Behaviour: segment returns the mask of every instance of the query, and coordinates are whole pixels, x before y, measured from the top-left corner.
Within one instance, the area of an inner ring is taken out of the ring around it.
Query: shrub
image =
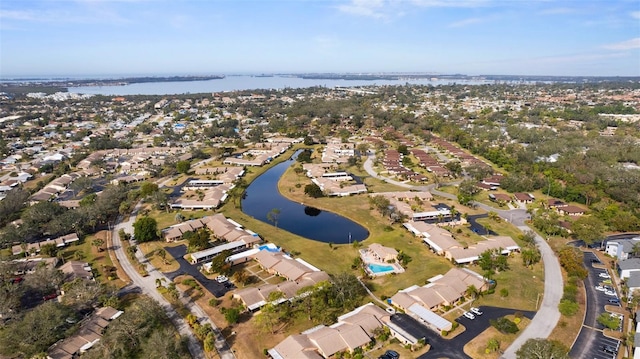
[[[514,317],[517,318],[522,318],[524,316],[523,312],[519,311],[517,311],[514,313]]]
[[[572,316],[576,314],[579,309],[579,304],[574,301],[573,301],[566,299],[562,299],[558,307],[562,315],[568,316]]]
[[[512,321],[504,317],[502,317],[495,320],[490,321],[491,325],[501,332],[506,334],[517,333],[519,330],[515,322]]]

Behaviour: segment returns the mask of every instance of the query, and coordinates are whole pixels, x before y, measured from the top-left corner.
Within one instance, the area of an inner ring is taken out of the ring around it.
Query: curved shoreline
[[[294,152],[293,156],[281,156],[283,160],[272,166],[254,178],[246,189],[241,204],[241,211],[245,214],[264,223],[282,229],[306,239],[320,242],[336,244],[346,244],[355,241],[364,241],[372,235],[367,225],[363,225],[361,221],[354,220],[348,215],[344,216],[336,211],[328,209],[324,206],[316,206],[303,202],[307,199],[291,197],[283,194],[289,191],[280,189],[281,178],[286,177],[290,168],[296,165]],[[314,216],[307,208],[309,207],[321,210]],[[272,215],[274,208],[280,210]]]
[[[369,234],[364,240],[368,240],[372,235],[372,229],[367,226],[367,224],[363,223],[357,219],[353,218],[352,216],[334,208],[327,208],[321,204],[316,203],[314,202],[318,202],[316,198],[308,197],[306,196],[302,199],[308,200],[314,203],[310,203],[300,202],[297,198],[289,196],[283,192],[281,185],[282,183],[282,178],[289,174],[290,171],[292,171],[292,166],[290,166],[283,174],[278,181],[277,186],[279,194],[290,201],[302,204],[303,205],[315,208],[326,212],[333,213],[340,216],[348,219],[353,222],[358,224],[363,227],[367,230]]]

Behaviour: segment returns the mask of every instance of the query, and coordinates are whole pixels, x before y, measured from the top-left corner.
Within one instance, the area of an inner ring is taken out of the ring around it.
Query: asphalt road
[[[438,358],[464,359],[471,358],[464,353],[464,346],[490,326],[490,320],[499,318],[508,315],[514,314],[516,310],[507,308],[487,307],[478,308],[484,313],[480,316],[477,316],[472,320],[462,316],[455,320],[465,327],[465,331],[451,340],[442,337],[437,333],[429,329],[419,321],[405,314],[397,314],[391,317],[391,321],[395,324],[401,327],[413,336],[418,338],[425,337],[431,348],[428,352],[417,358],[419,359]],[[528,312],[524,311],[523,315],[528,318],[533,318],[535,312]]]
[[[181,245],[179,246],[165,248],[176,260],[180,266],[178,270],[164,274],[171,280],[180,275],[186,274],[190,275],[200,282],[204,288],[217,298],[221,297],[234,287],[228,288],[214,280],[210,280],[200,272],[196,266],[191,264],[182,257],[187,253],[187,249],[185,245]]]
[[[127,221],[122,221],[115,226],[112,231],[112,236],[113,248],[117,258],[124,270],[132,280],[133,286],[140,288],[141,292],[159,302],[180,334],[188,339],[188,346],[192,357],[198,359],[205,358],[205,354],[199,342],[186,322],[175,310],[171,304],[156,290],[156,280],[168,282],[168,278],[150,264],[140,250],[135,254],[141,263],[146,263],[149,275],[146,277],[142,277],[130,261],[122,246],[121,240],[117,232],[122,229],[129,233],[133,233],[133,225],[139,204]],[[190,311],[200,318],[203,318],[202,323],[209,323],[214,329],[216,336],[215,346],[222,359],[236,359],[217,327],[197,304],[183,296],[181,300]]]
[[[541,253],[544,266],[545,281],[545,289],[541,306],[532,321],[500,358],[509,359],[516,359],[515,353],[528,339],[537,338],[547,338],[556,326],[560,318],[558,306],[563,294],[563,280],[559,262],[552,249],[542,237],[535,235],[535,241]],[[525,209],[502,210],[477,202],[471,204],[488,211],[496,212],[499,216],[515,225],[523,232],[532,231],[525,223],[530,218]],[[447,198],[457,200],[457,196],[444,192],[438,191],[433,184],[426,186],[414,186],[381,176],[374,171],[372,166],[374,156],[369,156],[363,166],[367,173],[373,177],[407,188],[422,191],[429,191],[433,194]]]
[[[604,326],[597,322],[597,318],[601,313],[605,312],[604,305],[616,305],[608,302],[608,300],[615,297],[607,296],[602,292],[595,290],[595,286],[599,285],[604,279],[599,277],[599,273],[606,273],[605,269],[596,268],[593,266],[592,259],[596,258],[592,252],[585,252],[584,259],[584,264],[590,273],[584,281],[586,296],[586,313],[581,330],[570,352],[570,357],[575,358],[583,358],[614,359],[615,355],[602,351],[602,347],[607,344],[619,349],[619,341],[605,337],[603,333]]]

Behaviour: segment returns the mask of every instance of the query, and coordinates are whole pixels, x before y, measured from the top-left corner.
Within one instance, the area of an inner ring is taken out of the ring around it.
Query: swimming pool
[[[270,252],[279,252],[280,250],[281,249],[271,243],[267,243],[269,244],[262,245],[257,248],[260,250],[266,250]]]
[[[392,266],[375,264],[368,264],[368,267],[373,273],[378,274],[382,273],[391,272],[395,270],[396,269]]]

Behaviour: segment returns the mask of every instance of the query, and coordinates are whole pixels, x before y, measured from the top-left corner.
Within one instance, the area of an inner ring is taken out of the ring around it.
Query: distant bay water
[[[68,92],[75,93],[114,96],[139,95],[164,95],[196,93],[228,92],[242,90],[304,88],[320,86],[330,88],[340,87],[379,86],[389,86],[410,84],[435,86],[453,84],[468,84],[473,85],[494,83],[494,81],[485,80],[419,79],[377,80],[304,79],[292,76],[227,76],[222,79],[199,81],[162,82],[138,83],[116,86],[91,86],[69,87]]]

